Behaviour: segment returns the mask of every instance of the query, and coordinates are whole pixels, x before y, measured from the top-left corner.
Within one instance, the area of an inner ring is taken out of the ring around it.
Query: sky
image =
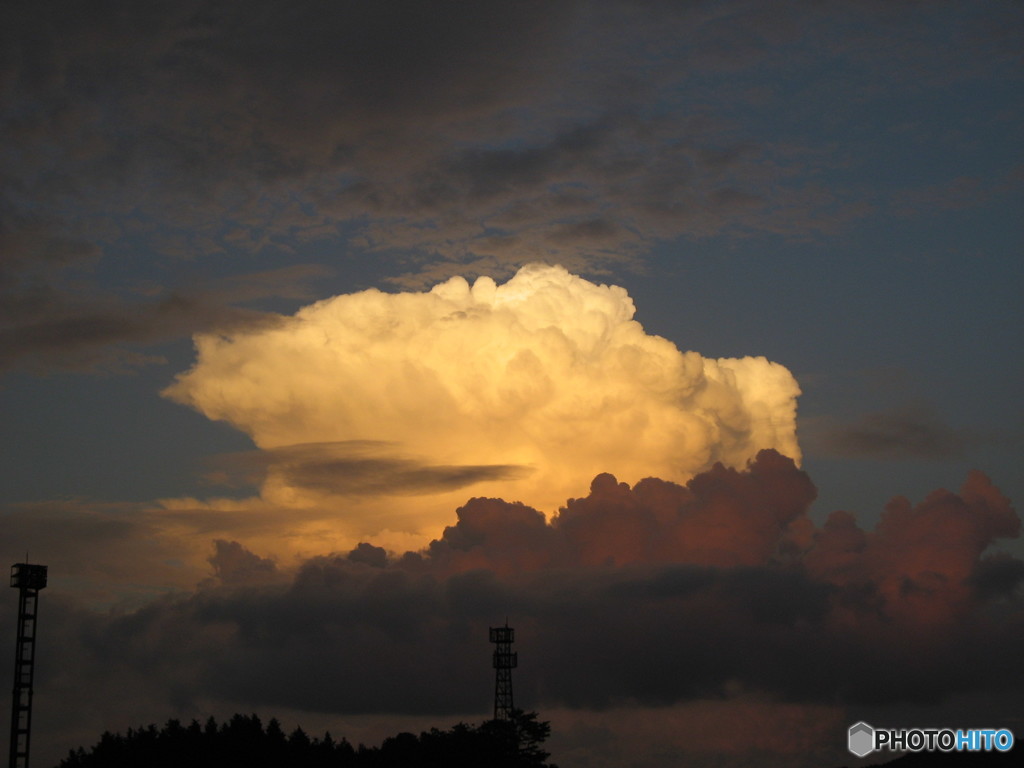
[[[48,564],[50,584],[41,596],[32,762],[48,766],[106,730],[251,712],[356,742],[490,717],[494,691],[487,628],[507,622],[516,629],[515,703],[552,721],[551,758],[564,768],[844,765],[848,725],[1007,727],[1023,734],[1024,555],[1016,506],[1024,496],[1024,310],[1023,6],[1016,2],[876,1],[308,2],[9,1],[0,6],[0,549],[8,561]],[[0,633],[14,649],[17,594],[0,613]]]

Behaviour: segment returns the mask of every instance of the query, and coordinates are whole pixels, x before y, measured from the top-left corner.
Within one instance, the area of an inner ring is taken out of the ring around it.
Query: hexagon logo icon
[[[858,757],[864,757],[873,751],[873,740],[874,728],[864,722],[858,722],[849,728],[848,735],[848,748],[851,753]]]

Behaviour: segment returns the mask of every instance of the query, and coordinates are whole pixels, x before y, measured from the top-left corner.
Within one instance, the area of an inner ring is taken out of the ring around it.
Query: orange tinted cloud
[[[981,555],[996,539],[1018,537],[1021,523],[1011,504],[982,472],[971,472],[958,494],[939,489],[914,506],[904,496],[890,500],[874,532],[860,531],[849,513],[837,512],[830,516],[805,561],[811,574],[844,588],[850,596],[858,590],[871,600],[853,603],[864,612],[882,611],[889,621],[927,623],[954,621],[972,607],[975,575],[981,564]]]
[[[789,551],[810,544],[812,526],[806,515],[817,492],[807,475],[788,458],[774,451],[763,451],[741,472],[718,464],[683,485],[649,477],[631,487],[605,472],[593,479],[588,496],[569,500],[548,525],[539,511],[498,499],[474,498],[457,510],[458,523],[445,529],[442,537],[427,549],[429,557],[443,564],[446,571],[489,567],[499,572],[520,572],[545,567],[623,566],[633,564],[686,564],[717,567],[762,566],[787,555]]]

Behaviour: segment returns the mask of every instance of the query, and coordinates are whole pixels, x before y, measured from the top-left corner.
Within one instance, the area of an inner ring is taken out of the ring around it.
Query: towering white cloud
[[[373,289],[316,302],[274,327],[233,334],[197,336],[197,363],[164,392],[167,396],[244,431],[272,457],[267,463],[263,498],[296,507],[323,503],[325,496],[354,496],[353,472],[380,471],[395,493],[444,493],[463,482],[451,498],[458,504],[471,494],[518,498],[549,512],[586,489],[580,485],[599,472],[611,472],[628,483],[651,475],[683,481],[717,461],[742,467],[761,449],[772,448],[799,460],[795,421],[798,384],[786,368],[760,357],[715,360],[679,350],[670,340],[648,334],[634,319],[635,306],[623,287],[594,284],[559,267],[529,264],[504,285],[482,276],[472,284],[457,276],[426,292],[388,294]],[[288,446],[317,444],[297,451]],[[382,490],[379,477],[370,487]]]

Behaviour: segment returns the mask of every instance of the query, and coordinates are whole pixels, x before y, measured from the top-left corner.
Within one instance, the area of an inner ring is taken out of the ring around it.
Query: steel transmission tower
[[[19,606],[11,720],[10,751],[9,768],[28,768],[29,756],[35,649],[38,592],[47,586],[47,566],[19,563],[12,566],[10,587],[19,589]]]
[[[514,707],[511,670],[517,666],[517,653],[511,651],[511,645],[514,641],[514,629],[510,628],[507,623],[504,627],[490,628],[490,642],[496,645],[493,655],[493,666],[496,671],[495,696],[494,703],[494,720],[510,721]]]

